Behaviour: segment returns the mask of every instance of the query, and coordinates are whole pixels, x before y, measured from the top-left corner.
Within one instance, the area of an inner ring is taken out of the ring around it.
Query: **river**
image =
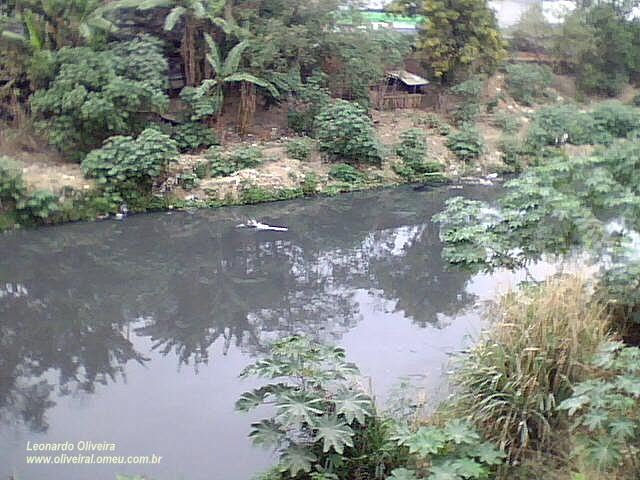
[[[464,347],[479,332],[482,301],[492,297],[496,287],[514,282],[514,275],[475,275],[447,269],[442,260],[437,226],[429,220],[453,194],[488,200],[498,193],[495,187],[473,185],[462,190],[443,187],[418,193],[409,187],[253,206],[140,215],[117,221],[74,224],[8,233],[0,237],[0,479],[13,475],[18,480],[115,480],[115,474],[144,474],[156,480],[212,480],[247,479],[273,462],[271,453],[252,447],[247,437],[251,422],[266,416],[265,411],[247,415],[233,411],[236,398],[256,384],[237,378],[243,367],[265,353],[271,340],[299,332],[342,345],[370,381],[381,403],[401,377],[412,376],[434,400],[444,395],[450,353]],[[77,455],[82,442],[114,444],[116,456],[162,455],[159,465],[26,465],[28,443],[71,442]],[[249,217],[290,228],[288,232],[264,232],[235,228]]]

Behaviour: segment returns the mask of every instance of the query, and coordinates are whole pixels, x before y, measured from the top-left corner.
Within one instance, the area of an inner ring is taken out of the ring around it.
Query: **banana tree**
[[[209,49],[206,58],[213,70],[216,78],[204,80],[200,88],[209,92],[218,106],[221,115],[224,98],[224,88],[225,84],[239,83],[240,87],[241,97],[238,112],[238,130],[242,136],[246,133],[251,124],[256,106],[256,87],[264,88],[271,95],[275,98],[279,98],[279,93],[274,84],[263,78],[258,77],[247,71],[240,71],[240,63],[244,52],[249,45],[248,41],[244,40],[235,45],[229,52],[224,60],[217,45],[210,35],[205,33],[204,37]]]
[[[199,84],[203,77],[201,61],[202,58],[198,51],[198,36],[207,22],[216,23],[215,20],[225,7],[226,0],[119,0],[112,5],[116,8],[134,7],[140,10],[148,10],[158,8],[170,8],[169,12],[165,18],[164,25],[164,31],[173,31],[179,23],[183,27],[180,50],[183,61],[185,73],[185,83],[189,86],[195,86]]]
[[[16,4],[13,13],[13,21],[23,25],[24,36],[11,30],[3,30],[2,35],[6,38],[15,41],[22,40],[36,50],[42,49],[57,50],[65,46],[77,46],[96,37],[98,33],[116,29],[115,25],[107,19],[107,13],[111,8],[101,0],[25,0]]]

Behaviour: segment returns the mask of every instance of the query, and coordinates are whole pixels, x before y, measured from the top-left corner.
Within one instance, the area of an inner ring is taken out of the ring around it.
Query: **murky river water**
[[[263,416],[234,413],[233,405],[239,394],[255,385],[236,377],[243,367],[265,352],[270,341],[289,334],[304,333],[341,344],[373,384],[376,396],[383,400],[400,376],[416,375],[435,398],[442,394],[448,354],[464,346],[479,330],[479,302],[491,296],[496,285],[514,280],[508,275],[488,277],[448,271],[442,260],[438,229],[430,220],[449,196],[462,194],[487,200],[497,193],[493,187],[469,186],[463,190],[439,189],[420,193],[407,188],[248,207],[137,216],[122,221],[76,224],[0,235],[0,479],[14,474],[18,480],[114,480],[116,474],[144,474],[158,480],[222,480],[247,478],[273,462],[269,453],[252,447],[247,437],[251,421]],[[26,465],[28,443],[69,442],[77,447],[80,441],[115,443],[115,456],[162,455],[160,465]],[[289,227],[289,232],[259,232],[234,227],[250,217]]]

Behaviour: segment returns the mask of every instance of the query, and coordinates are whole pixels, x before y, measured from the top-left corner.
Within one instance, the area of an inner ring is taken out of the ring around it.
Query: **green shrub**
[[[640,128],[640,109],[625,105],[619,101],[615,100],[600,103],[594,108],[591,114],[597,131],[603,134],[603,139],[607,136],[620,138],[626,136],[633,130]],[[598,143],[608,143],[602,141]]]
[[[422,129],[412,128],[405,131],[400,134],[400,142],[396,148],[396,154],[406,163],[414,163],[419,164],[423,161],[427,151],[427,146],[426,137]]]
[[[501,137],[498,143],[498,148],[502,153],[502,160],[506,166],[510,167],[513,172],[519,172],[522,168],[523,158],[527,153],[524,148],[521,141],[518,138],[511,135],[506,135]]]
[[[193,151],[203,147],[209,147],[218,143],[217,137],[211,129],[211,128],[200,122],[186,122],[188,123],[180,124],[173,128],[173,132],[171,136],[175,141],[180,152],[184,152]]]
[[[545,65],[528,64],[519,63],[506,66],[506,88],[513,98],[518,102],[525,105],[531,105],[536,100],[543,97],[546,89],[552,84],[553,76],[550,68]]]
[[[146,129],[136,138],[125,136],[114,136],[107,140],[102,148],[90,152],[82,163],[83,170],[88,177],[97,179],[98,184],[105,189],[125,195],[135,192],[144,193],[150,192],[153,179],[161,175],[169,163],[177,159],[178,151],[175,142],[168,136],[154,129]]]
[[[521,121],[516,115],[501,111],[495,114],[492,120],[492,124],[507,133],[515,133],[520,129],[522,125]]]
[[[288,155],[292,158],[297,159],[301,161],[305,161],[309,159],[315,147],[315,142],[309,138],[306,137],[298,139],[293,139],[288,142],[286,146],[286,150]]]
[[[364,182],[364,177],[362,173],[352,166],[347,164],[337,164],[332,166],[329,172],[329,178],[340,181],[352,184]]]
[[[472,124],[463,124],[460,129],[450,134],[447,140],[447,146],[461,161],[468,162],[477,158],[484,152],[484,142],[479,131]]]
[[[432,426],[421,426],[414,430],[407,427],[399,427],[393,437],[398,446],[407,450],[409,458],[404,467],[393,469],[387,480],[450,479],[455,480],[473,478],[477,479],[494,478],[489,475],[495,472],[496,468],[503,463],[505,455],[491,443],[483,441],[474,427],[466,421],[455,419],[447,422],[446,426],[442,427]]]
[[[260,148],[251,146],[249,147],[241,147],[228,154],[228,160],[236,166],[237,170],[256,167],[262,163],[263,159],[263,154]]]
[[[640,348],[627,346],[619,342],[609,342],[602,345],[592,363],[597,372],[593,377],[574,386],[572,396],[561,403],[558,409],[567,411],[574,421],[574,456],[586,463],[590,471],[595,471],[599,478],[640,478],[640,466],[637,461],[640,454]]]
[[[321,110],[315,121],[315,130],[319,143],[320,150],[336,158],[371,164],[381,164],[382,160],[381,147],[377,139],[373,124],[366,111],[358,104],[342,100],[336,100]]]
[[[476,76],[457,85],[451,88],[451,92],[461,99],[454,113],[454,119],[458,125],[473,121],[481,111],[481,104],[480,100],[484,83],[483,77]]]
[[[0,156],[0,212],[6,212],[14,209],[17,202],[26,197],[26,187],[22,175],[22,170],[19,164],[9,158],[4,156]]]
[[[252,424],[251,440],[257,445],[273,449],[279,454],[279,462],[271,478],[286,479],[301,478],[301,472],[328,475],[324,476],[305,476],[305,478],[349,479],[364,475],[371,479],[377,470],[385,471],[385,463],[390,460],[388,453],[374,450],[376,445],[372,442],[366,443],[372,429],[384,427],[377,425],[373,401],[355,379],[359,373],[357,367],[345,360],[345,354],[342,349],[316,343],[304,337],[289,337],[273,343],[269,357],[257,361],[242,372],[242,377],[262,377],[273,381],[263,387],[244,393],[236,403],[237,410],[247,411],[264,404],[275,404],[274,416]]]
[[[318,176],[315,173],[311,172],[306,174],[303,181],[301,185],[302,190],[305,196],[309,196],[314,195],[318,192],[319,182]]]
[[[53,145],[76,160],[80,160],[89,151],[100,146],[107,137],[120,134],[136,134],[142,130],[150,112],[158,112],[166,107],[168,100],[164,92],[167,64],[162,54],[160,41],[149,37],[144,37],[130,41],[111,44],[107,50],[96,51],[88,47],[65,47],[55,53],[53,60],[53,75],[46,89],[36,90],[30,102],[39,127]]]
[[[414,128],[403,132],[400,136],[401,141],[396,148],[396,153],[401,160],[400,162],[393,165],[393,170],[402,177],[410,181],[419,181],[428,174],[441,172],[445,169],[441,164],[434,162],[425,162],[425,156],[427,149],[426,139],[423,130]]]
[[[212,177],[228,176],[242,169],[255,167],[261,164],[263,159],[262,151],[257,147],[241,147],[231,152],[225,152],[219,147],[212,147],[204,154],[208,161],[207,170]],[[203,169],[206,167],[200,167]]]
[[[198,186],[200,180],[198,176],[194,173],[181,173],[178,177],[178,182],[181,187],[186,190],[190,190]]]
[[[588,113],[580,111],[576,106],[568,104],[562,104],[542,109],[536,112],[528,134],[527,142],[534,148],[538,148],[549,145],[558,145],[564,142],[563,137],[567,135],[566,142],[577,145],[595,143],[596,131],[593,119]]]
[[[331,102],[331,96],[329,91],[326,87],[327,77],[324,73],[314,72],[305,83],[298,87],[294,100],[287,115],[288,127],[300,134],[309,135],[313,134],[315,118],[321,110]]]
[[[37,190],[18,201],[16,205],[16,211],[18,220],[23,224],[29,225],[47,223],[55,215],[60,213],[62,209],[58,196],[49,191],[43,190]]]

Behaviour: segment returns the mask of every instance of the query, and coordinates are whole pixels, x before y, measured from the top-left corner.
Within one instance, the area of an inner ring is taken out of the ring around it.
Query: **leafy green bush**
[[[580,111],[576,106],[565,104],[549,107],[536,112],[533,122],[528,135],[528,142],[533,146],[557,145],[565,142],[577,145],[588,144],[610,144],[614,138],[626,136],[640,126],[640,110],[617,101],[607,101],[599,104],[590,112]]]
[[[483,152],[485,147],[484,142],[480,133],[472,124],[463,124],[460,129],[450,134],[447,140],[447,146],[461,161],[468,162],[478,158]]]
[[[472,122],[481,111],[481,104],[480,100],[484,83],[484,78],[476,76],[451,88],[451,92],[455,95],[461,98],[461,99],[454,113],[454,119],[458,125],[468,122]]]
[[[539,148],[548,145],[558,145],[562,143],[569,143],[577,145],[593,143],[596,135],[596,131],[593,119],[588,113],[580,111],[575,105],[565,104],[552,106],[539,110],[535,115],[528,134],[527,142],[534,148]]]
[[[301,185],[302,190],[304,195],[309,196],[314,195],[318,192],[319,182],[318,176],[315,173],[311,172],[305,176]]]
[[[319,143],[320,150],[326,152],[332,157],[370,164],[381,164],[382,160],[381,147],[377,139],[373,124],[366,111],[357,104],[343,100],[337,100],[322,109],[315,119],[315,130]]]
[[[400,157],[401,161],[393,166],[394,172],[410,181],[418,181],[429,174],[441,172],[445,169],[441,164],[434,162],[425,162],[425,156],[427,149],[426,139],[424,133],[421,129],[411,128],[400,135],[401,142],[396,146],[396,154]]]
[[[96,51],[88,47],[64,48],[55,53],[53,75],[47,88],[36,91],[31,100],[31,106],[39,127],[53,145],[76,160],[81,160],[84,154],[100,145],[108,137],[119,134],[134,134],[141,131],[149,113],[164,109],[168,101],[164,92],[167,64],[161,52],[161,43],[149,37],[144,37],[132,41],[111,44],[107,50]],[[132,53],[142,50],[139,55]]]
[[[400,447],[408,449],[409,455],[409,461],[406,466],[411,468],[402,467],[394,469],[387,480],[448,479],[457,480],[490,478],[490,474],[502,463],[506,455],[489,442],[483,442],[480,436],[470,423],[456,419],[448,422],[445,427],[423,426],[414,431],[407,427],[399,428],[393,438]]]
[[[313,134],[315,118],[321,110],[331,102],[331,96],[329,91],[326,87],[327,80],[327,76],[320,72],[314,72],[314,74],[307,79],[306,83],[300,85],[295,93],[294,100],[291,105],[287,115],[288,127],[300,134],[309,135]]]
[[[16,205],[16,213],[20,223],[29,225],[46,223],[55,215],[60,213],[62,209],[58,196],[47,190],[37,190],[21,199]]]
[[[154,129],[146,129],[136,138],[125,136],[115,136],[108,139],[102,148],[91,151],[82,163],[83,170],[88,177],[97,179],[98,184],[105,189],[122,194],[126,196],[134,192],[146,193],[150,192],[153,179],[161,175],[169,163],[177,159],[178,151],[175,142],[168,136]]]
[[[627,346],[619,342],[609,342],[603,344],[592,363],[599,374],[574,386],[572,396],[561,403],[558,408],[567,411],[574,421],[574,427],[578,432],[574,437],[574,455],[581,459],[602,478],[640,478],[640,466],[637,461],[640,455],[640,348]]]
[[[212,147],[204,154],[208,161],[208,165],[207,169],[210,175],[215,177],[228,176],[240,170],[247,168],[252,168],[257,166],[263,161],[263,155],[261,150],[257,147],[241,147],[231,152],[223,152],[220,147]]]
[[[407,163],[414,163],[419,164],[423,161],[427,151],[427,146],[426,137],[422,129],[412,128],[405,131],[400,134],[400,142],[396,148],[396,153],[401,159]]]
[[[536,100],[543,97],[546,89],[551,85],[553,77],[550,68],[544,65],[518,63],[512,64],[506,66],[506,85],[507,89],[513,98],[518,102],[525,105],[531,105]]]
[[[502,153],[502,160],[506,166],[510,167],[515,173],[522,169],[523,158],[527,153],[524,148],[521,141],[518,138],[511,135],[506,135],[501,137],[498,143],[498,148]]]
[[[9,158],[4,156],[0,156],[0,212],[13,210],[16,204],[26,196],[26,187],[22,175],[22,170],[19,164]]]
[[[596,131],[600,132],[603,136],[608,135],[613,138],[615,137],[619,138],[627,136],[631,131],[640,128],[640,109],[625,105],[621,102],[616,100],[613,100],[600,103],[595,107],[591,113],[595,126]],[[598,143],[609,143],[601,141]]]
[[[302,161],[308,160],[315,147],[315,142],[311,139],[307,137],[304,137],[299,139],[293,139],[288,142],[286,146],[286,150],[288,155],[292,158]]]
[[[167,101],[163,91],[165,79],[166,61],[162,56],[160,42],[149,37],[112,44],[109,49],[104,51],[94,51],[88,48],[64,48],[55,54],[54,76],[48,89],[36,92],[32,102],[34,112],[52,121],[45,120],[46,127],[55,129],[51,133],[53,143],[63,150],[78,146],[85,151],[87,145],[94,146],[112,133],[129,133],[140,127],[140,120],[149,112],[163,108]],[[58,129],[67,126],[77,127],[80,131],[67,133],[77,135],[67,139]],[[131,51],[139,51],[143,55],[132,55]]]
[[[228,160],[234,164],[238,170],[246,168],[251,168],[260,165],[263,159],[262,151],[257,147],[241,147],[231,152],[228,156]]]
[[[173,131],[171,136],[175,141],[180,152],[184,152],[193,151],[203,147],[209,147],[218,143],[217,137],[211,129],[204,124],[199,122],[188,122],[176,126],[172,129]]]
[[[492,120],[492,124],[507,133],[514,133],[518,131],[522,126],[522,122],[516,115],[501,111],[495,114]]]
[[[375,426],[376,421],[373,401],[356,380],[359,373],[355,365],[346,361],[344,351],[340,348],[322,345],[303,337],[290,337],[274,342],[269,357],[258,361],[246,368],[242,373],[242,377],[262,377],[273,381],[265,386],[243,394],[235,405],[238,410],[247,411],[264,404],[275,404],[274,416],[252,424],[253,429],[250,436],[255,444],[274,449],[281,456],[272,478],[299,478],[300,472],[315,475],[310,478],[356,479],[356,471],[373,476],[376,465],[383,472],[388,455],[381,451],[372,451],[375,445],[365,443],[368,439],[368,430]]]
[[[347,164],[337,164],[332,166],[329,172],[329,178],[340,181],[353,184],[360,183],[364,181],[364,177],[362,173],[352,166]]]

